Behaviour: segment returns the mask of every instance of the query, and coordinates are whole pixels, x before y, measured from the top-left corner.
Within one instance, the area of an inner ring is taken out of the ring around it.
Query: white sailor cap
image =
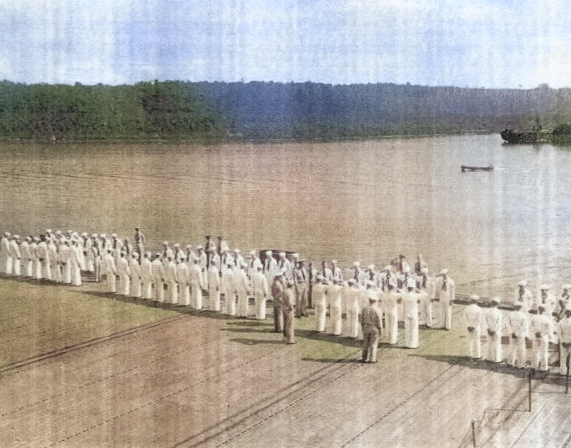
[[[192,245],[188,244],[186,246],[187,250],[188,249],[192,248]]]
[[[527,285],[527,281],[526,280],[522,280],[518,283],[518,287],[519,286],[525,287]]]
[[[491,301],[493,302],[491,303],[495,303],[497,304],[501,303],[501,299],[498,297],[493,297]]]
[[[279,251],[279,256],[281,257],[285,257],[286,253],[282,251],[280,253]]]
[[[299,253],[296,253],[292,254],[292,257],[295,259],[299,258],[300,254],[299,256]]]
[[[566,284],[562,286],[563,291],[564,290],[568,290],[571,289],[571,285],[570,284]]]
[[[474,301],[478,301],[479,300],[479,296],[474,294],[475,295],[471,295],[470,298],[470,300]]]
[[[541,284],[540,290],[549,290],[549,286],[545,284],[543,284],[542,286]]]
[[[271,250],[267,250],[266,252],[265,250],[265,254],[266,256],[270,256],[272,255],[272,251]]]
[[[422,274],[423,273],[424,274],[428,274],[428,268],[424,267],[421,269]]]
[[[180,244],[179,243],[175,243],[174,246],[176,248],[180,247]]]
[[[106,234],[105,233],[101,233],[101,238],[105,238],[106,236]],[[59,234],[62,232],[58,231],[55,233],[59,235]]]
[[[513,303],[514,308],[521,308],[523,305],[523,303],[519,301],[517,301]]]
[[[237,248],[233,251],[237,254],[241,253],[241,250]]]
[[[448,273],[448,269],[445,268],[440,271],[440,275],[446,275]]]
[[[334,259],[332,260],[331,261],[332,264],[337,264],[338,261]]]
[[[112,233],[111,237],[113,238],[117,238],[117,234],[116,233]]]
[[[86,237],[88,236],[88,233],[86,232],[82,232],[81,236]]]
[[[19,239],[19,235],[14,235],[13,238],[15,239]]]
[[[11,236],[10,232],[4,232],[4,236],[9,237]]]
[[[136,252],[132,252],[132,257],[137,257],[140,255]]]
[[[196,250],[202,250],[203,248],[203,246],[202,245],[198,245],[196,248],[198,249]]]
[[[168,241],[163,241],[162,245],[163,244],[164,245],[168,245],[169,244]]]
[[[410,272],[410,268],[408,265],[403,267],[403,272],[408,273]]]
[[[53,231],[50,229],[46,229],[46,233],[50,233]]]
[[[256,252],[255,250],[251,250],[249,253],[250,256],[256,256]]]
[[[355,261],[353,264],[354,267],[358,267],[360,266],[360,262],[359,261]]]
[[[375,267],[374,264],[372,264],[368,266],[368,270],[374,270]]]

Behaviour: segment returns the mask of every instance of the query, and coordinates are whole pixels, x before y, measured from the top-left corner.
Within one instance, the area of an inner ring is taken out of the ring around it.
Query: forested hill
[[[538,122],[546,129],[571,121],[571,89],[552,89],[545,85],[530,90],[512,89],[482,89],[384,84],[350,85],[332,85],[316,83],[286,83],[258,82],[242,83],[158,81],[116,86],[52,85],[44,84],[26,85],[3,81],[0,85],[0,139],[27,138],[81,140],[121,140],[163,138],[190,139],[332,139],[387,136],[392,135],[424,135],[471,132],[498,132],[505,127],[519,129],[530,128]]]

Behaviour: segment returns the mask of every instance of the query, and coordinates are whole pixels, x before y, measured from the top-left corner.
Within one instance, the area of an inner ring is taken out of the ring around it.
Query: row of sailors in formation
[[[561,366],[571,353],[571,303],[568,296],[561,301],[560,305],[561,309],[550,315],[546,304],[542,302],[526,310],[526,302],[516,299],[513,303],[513,310],[500,310],[501,299],[496,297],[484,308],[478,296],[471,296],[469,305],[465,309],[465,316],[466,324],[469,335],[469,354],[474,359],[482,359],[482,335],[487,336],[487,352],[484,359],[494,362],[499,363],[505,359],[508,365],[521,368],[525,367],[528,361],[527,344],[531,344],[531,352],[530,361],[533,368],[546,372],[549,368],[549,343],[559,344],[559,350]],[[502,336],[509,338],[509,345],[506,354],[502,350]],[[563,285],[564,292],[569,293],[571,285]],[[553,318],[557,313],[558,319]]]
[[[57,270],[56,265],[65,266],[71,271],[71,275],[64,275],[64,283],[80,284],[81,279],[76,273],[78,265],[80,271],[95,272],[97,281],[106,270],[101,261],[110,250],[116,265],[123,254],[129,259],[137,255],[142,263],[142,254],[146,254],[144,246],[146,242],[144,236],[137,227],[133,245],[126,239],[121,239],[116,235],[78,233],[70,230],[66,232],[47,230],[45,234],[21,238],[6,232],[0,239],[0,253],[2,270],[9,275],[25,275],[40,279],[60,281],[56,278]],[[179,243],[172,246],[165,240],[159,253],[164,261],[170,259],[176,263],[183,261],[191,264],[196,257],[204,274],[209,264],[215,264],[220,271],[224,271],[229,263],[238,268],[245,268],[249,277],[260,266],[269,283],[277,273],[284,276],[288,280],[293,280],[294,272],[299,260],[299,254],[280,252],[278,258],[274,258],[272,251],[266,251],[261,260],[255,251],[251,251],[246,260],[238,249],[230,251],[225,242],[219,249],[211,240],[205,249],[199,244],[194,251],[190,244],[183,248]],[[374,265],[370,265],[365,269],[361,268],[359,262],[355,262],[349,270],[342,270],[334,259],[330,264],[323,260],[320,269],[314,267],[306,271],[312,281],[318,273],[329,281],[353,278],[362,288],[370,281],[385,289],[392,275],[400,288],[410,275],[410,267],[401,255],[382,271],[376,271]],[[415,267],[415,275],[420,276],[428,270],[420,255]]]

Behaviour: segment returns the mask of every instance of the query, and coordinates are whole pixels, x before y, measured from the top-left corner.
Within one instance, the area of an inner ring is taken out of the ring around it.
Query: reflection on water
[[[298,251],[313,261],[335,258],[347,266],[355,260],[380,266],[401,252],[413,259],[420,251],[433,271],[448,266],[462,293],[511,295],[519,278],[527,278],[532,285],[547,281],[557,288],[571,280],[569,253],[571,209],[570,193],[571,152],[548,145],[507,146],[495,135],[332,143],[301,143],[200,146],[165,144],[0,145],[0,215],[3,229],[22,234],[42,232],[47,227],[93,232],[114,232],[131,238],[135,224],[141,226],[147,237],[156,243],[164,240],[194,244],[203,243],[205,234],[223,235],[232,246],[246,250],[272,247]],[[493,172],[460,173],[461,164],[497,167]]]

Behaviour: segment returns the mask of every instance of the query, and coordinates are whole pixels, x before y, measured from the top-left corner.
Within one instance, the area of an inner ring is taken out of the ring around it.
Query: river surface
[[[447,266],[459,293],[511,298],[519,279],[527,279],[534,293],[541,283],[548,283],[559,293],[561,284],[571,282],[569,247],[571,240],[571,150],[546,145],[504,145],[499,135],[480,135],[331,143],[234,144],[205,146],[178,144],[0,144],[0,230],[22,235],[42,233],[46,228],[117,234],[132,239],[134,226],[140,226],[153,247],[163,240],[195,245],[204,243],[204,235],[223,236],[231,247],[245,251],[269,248],[298,251],[311,262],[335,258],[346,268],[356,261],[381,267],[401,253],[412,263],[420,252],[433,273]],[[494,172],[460,172],[461,164],[480,166],[494,165]]]

